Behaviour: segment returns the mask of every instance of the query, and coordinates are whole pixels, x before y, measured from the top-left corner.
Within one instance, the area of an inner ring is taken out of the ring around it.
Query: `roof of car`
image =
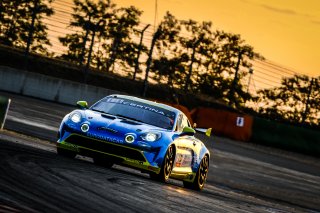
[[[181,111],[176,108],[170,106],[165,104],[155,102],[133,96],[124,95],[114,94],[106,97],[123,98],[129,100],[137,101],[140,102],[151,105],[152,106],[156,106],[167,110],[172,111],[176,113],[181,113]]]

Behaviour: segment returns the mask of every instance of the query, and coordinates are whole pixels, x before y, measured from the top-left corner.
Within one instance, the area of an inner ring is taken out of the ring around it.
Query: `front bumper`
[[[71,134],[63,140],[57,142],[57,147],[73,151],[81,155],[92,157],[99,156],[111,157],[115,159],[117,163],[123,164],[143,170],[150,171],[158,174],[160,171],[160,167],[157,163],[153,161],[158,156],[157,150],[143,150],[122,145],[93,138],[78,134]]]

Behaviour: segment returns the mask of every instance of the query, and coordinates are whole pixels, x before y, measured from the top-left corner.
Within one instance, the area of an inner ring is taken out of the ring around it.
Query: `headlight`
[[[81,114],[77,112],[75,112],[71,114],[70,117],[71,121],[73,121],[75,123],[79,123],[81,120]]]
[[[153,142],[157,140],[161,137],[161,134],[160,133],[150,132],[148,133],[142,134],[141,137],[142,140],[150,142]]]

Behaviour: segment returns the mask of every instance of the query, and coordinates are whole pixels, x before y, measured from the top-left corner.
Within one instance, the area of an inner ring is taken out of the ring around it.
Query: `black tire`
[[[171,145],[168,149],[167,151],[159,174],[154,173],[150,173],[150,178],[161,182],[167,182],[170,176],[172,171],[175,158],[175,151],[173,146]]]
[[[57,147],[57,154],[64,157],[69,158],[76,158],[74,157],[78,154],[76,152],[61,148]]]
[[[112,167],[114,163],[111,159],[98,157],[94,157],[93,160],[94,164],[107,168],[111,168]]]
[[[209,166],[209,158],[206,154],[201,161],[200,165],[195,178],[193,182],[189,182],[185,181],[183,183],[185,188],[187,188],[195,190],[199,190],[199,191],[203,189],[207,178]]]

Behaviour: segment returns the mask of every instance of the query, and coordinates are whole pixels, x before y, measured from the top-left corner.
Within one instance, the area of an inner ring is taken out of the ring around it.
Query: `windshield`
[[[140,102],[129,100],[122,98],[107,97],[98,102],[91,107],[91,110],[102,112],[133,120],[138,121],[158,127],[170,130],[172,130],[174,125],[175,117],[175,113],[171,111],[155,106]]]

